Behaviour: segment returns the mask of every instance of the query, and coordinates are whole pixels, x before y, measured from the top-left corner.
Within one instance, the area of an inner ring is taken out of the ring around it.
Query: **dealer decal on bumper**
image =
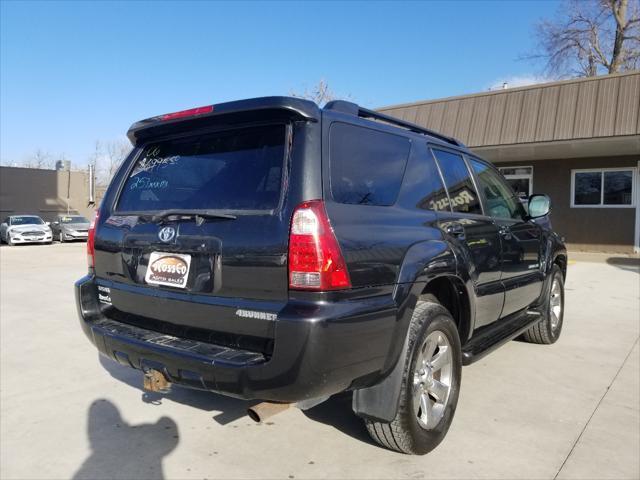
[[[108,305],[112,305],[112,303],[110,295],[110,288],[102,286],[97,286],[98,292],[98,298],[99,302]]]

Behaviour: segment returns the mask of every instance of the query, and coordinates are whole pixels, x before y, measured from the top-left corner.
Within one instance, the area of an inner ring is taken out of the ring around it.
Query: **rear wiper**
[[[158,223],[169,217],[175,216],[182,217],[190,217],[195,218],[197,225],[201,225],[205,219],[228,219],[233,220],[237,218],[237,216],[231,214],[221,213],[214,210],[198,209],[168,209],[149,215],[151,218],[151,222]]]

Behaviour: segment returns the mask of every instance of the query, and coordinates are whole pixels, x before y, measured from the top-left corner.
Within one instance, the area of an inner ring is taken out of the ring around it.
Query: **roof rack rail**
[[[355,103],[342,100],[334,100],[326,104],[323,109],[337,111],[353,115],[363,118],[373,119],[396,126],[407,129],[413,132],[431,136],[460,147],[464,147],[464,144],[455,139],[407,121],[401,120],[391,116],[361,107]]]

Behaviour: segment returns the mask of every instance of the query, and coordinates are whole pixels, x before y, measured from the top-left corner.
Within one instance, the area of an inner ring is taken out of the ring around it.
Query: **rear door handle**
[[[459,223],[455,222],[453,222],[445,227],[445,230],[448,234],[456,236],[464,236],[465,233],[463,225]]]
[[[511,240],[512,238],[512,234],[511,230],[507,227],[506,226],[503,226],[499,227],[499,232],[502,237],[506,239],[504,240]]]

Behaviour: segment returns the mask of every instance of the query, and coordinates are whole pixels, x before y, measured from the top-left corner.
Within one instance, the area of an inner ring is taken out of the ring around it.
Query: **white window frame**
[[[637,186],[636,182],[637,172],[637,167],[617,167],[615,168],[600,168],[578,169],[571,169],[570,208],[636,208],[636,190]],[[614,171],[630,171],[632,174],[631,204],[603,204],[604,194],[604,173]],[[588,205],[577,205],[574,203],[575,197],[575,173],[601,173],[601,193],[600,204]]]
[[[534,191],[533,187],[533,183],[534,167],[531,165],[520,165],[516,166],[511,166],[497,167],[505,179],[512,179],[516,180],[523,179],[529,179],[529,189],[528,196],[532,195]],[[529,174],[515,174],[507,175],[503,173],[503,169],[517,169],[520,168],[529,168],[531,173]]]

